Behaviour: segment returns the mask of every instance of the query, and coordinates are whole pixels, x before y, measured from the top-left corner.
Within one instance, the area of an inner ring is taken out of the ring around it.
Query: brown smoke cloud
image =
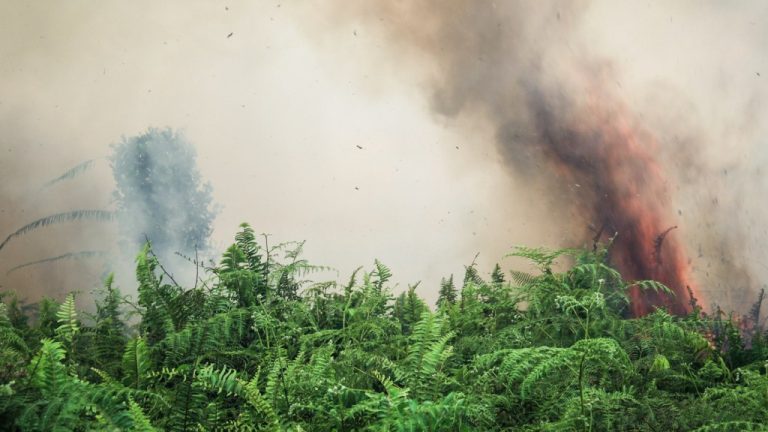
[[[428,2],[357,2],[357,8],[345,4],[333,13],[345,15],[352,23],[376,26],[386,33],[399,52],[412,52],[425,70],[427,92],[434,112],[453,122],[469,118],[487,122],[512,175],[522,184],[540,186],[553,213],[573,215],[572,223],[558,223],[555,229],[569,230],[585,243],[594,235],[583,228],[618,234],[613,247],[613,261],[629,279],[658,279],[672,287],[676,297],[634,292],[634,314],[648,313],[654,305],[666,304],[680,314],[689,309],[689,287],[701,302],[719,302],[743,310],[753,297],[763,270],[755,269],[744,252],[755,223],[734,223],[733,210],[762,183],[760,177],[750,178],[742,185],[731,187],[715,179],[728,159],[714,141],[718,135],[745,154],[760,155],[762,151],[742,138],[760,139],[753,114],[761,98],[754,93],[745,101],[739,101],[740,93],[754,91],[759,61],[745,71],[723,66],[716,55],[709,57],[700,46],[685,51],[685,43],[692,37],[713,38],[691,26],[717,22],[726,27],[749,23],[753,26],[766,16],[765,7],[752,3],[729,9],[713,3],[704,8],[682,2],[660,8],[659,2],[637,11],[620,2],[494,2],[479,4],[464,1]],[[719,68],[717,79],[681,81],[673,75],[658,74],[670,68],[653,60],[677,42],[678,64],[690,58],[702,67]],[[736,103],[747,119],[723,113],[714,121],[706,122],[681,107],[686,102],[703,107],[718,106],[724,98]],[[626,33],[626,21],[647,24],[629,45],[635,57],[629,57],[612,47],[611,36]],[[759,31],[738,34],[732,48],[740,56],[759,55],[755,45]],[[654,87],[624,86],[623,67],[637,73],[656,72]],[[655,107],[637,99],[663,85],[671,94],[658,95]],[[658,38],[655,31],[674,36],[681,28],[684,36],[677,40]],[[602,27],[607,44],[595,36],[594,27]],[[676,29],[663,28],[667,21],[679,20]],[[729,205],[720,209],[721,195],[726,195]],[[532,195],[518,189],[515,197]],[[764,212],[763,206],[755,206],[751,211]],[[719,41],[714,46],[728,47],[727,42]]]
[[[215,226],[214,242],[222,248],[242,220],[280,240],[306,239],[309,260],[337,267],[343,275],[377,257],[392,267],[401,284],[423,280],[422,293],[434,301],[438,277],[459,271],[480,251],[480,265],[487,269],[514,244],[565,246],[589,244],[589,224],[597,225],[594,166],[587,164],[582,172],[561,173],[542,134],[545,116],[557,117],[553,140],[576,134],[582,146],[599,122],[623,122],[664,178],[643,196],[659,196],[661,230],[678,224],[663,243],[684,249],[703,299],[744,310],[765,274],[765,207],[758,198],[766,191],[762,173],[766,153],[762,148],[765,81],[755,73],[768,69],[759,41],[764,40],[767,14],[760,2],[733,5],[657,2],[639,5],[622,2],[390,2],[298,3],[236,1],[221,3],[103,1],[52,4],[34,1],[0,6],[0,107],[0,229],[5,234],[36,217],[68,209],[109,207],[112,184],[106,164],[41,194],[38,186],[84,160],[107,156],[109,144],[153,126],[180,128],[197,148],[202,173],[214,185],[214,198],[225,207]],[[0,252],[0,285],[36,296],[76,288],[86,291],[100,273],[97,264],[82,281],[83,263],[64,263],[5,274],[7,267],[74,249],[98,248],[111,236],[108,225],[75,224],[42,230],[16,241]],[[125,264],[123,286],[130,292],[130,263]]]

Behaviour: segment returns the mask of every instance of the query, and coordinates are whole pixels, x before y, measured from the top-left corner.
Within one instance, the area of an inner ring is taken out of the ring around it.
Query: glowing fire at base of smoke
[[[579,210],[594,226],[603,227],[597,237],[604,240],[609,236],[616,235],[610,251],[611,261],[629,281],[651,279],[664,283],[673,291],[673,296],[633,287],[630,293],[633,315],[640,316],[652,312],[656,306],[667,307],[672,313],[683,314],[691,311],[691,293],[701,302],[701,293],[693,280],[684,247],[675,237],[672,231],[676,222],[669,213],[671,197],[659,163],[656,159],[658,144],[652,135],[640,126],[626,107],[598,84],[589,84],[585,100],[564,105],[560,99],[556,106],[541,93],[533,94],[529,102],[534,108],[537,129],[540,134],[543,153],[553,164],[561,179],[581,185],[577,203]]]

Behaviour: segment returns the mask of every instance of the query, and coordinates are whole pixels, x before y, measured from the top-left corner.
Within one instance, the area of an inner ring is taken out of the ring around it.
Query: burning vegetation
[[[656,306],[665,306],[678,315],[690,312],[690,291],[701,301],[705,301],[693,277],[684,245],[668,228],[679,223],[672,212],[674,198],[662,165],[657,158],[662,151],[656,138],[614,91],[617,79],[610,62],[595,55],[573,38],[586,5],[582,3],[539,2],[532,9],[519,1],[484,7],[470,7],[462,1],[446,1],[436,11],[428,1],[368,5],[354,11],[356,16],[369,17],[373,25],[384,21],[384,30],[403,52],[414,51],[426,58],[433,111],[462,125],[470,118],[495,130],[496,144],[511,176],[524,185],[542,185],[552,212],[573,216],[583,225],[571,227],[584,233],[575,239],[583,245],[614,238],[609,259],[627,279],[653,279],[668,284],[674,295],[633,290],[632,314],[641,316],[653,311]],[[587,231],[586,226],[601,227],[598,233]],[[564,197],[564,189],[573,192]]]
[[[344,2],[337,13],[378,27],[401,53],[417,53],[433,112],[458,129],[490,131],[509,181],[543,192],[538,199],[563,227],[576,233],[558,249],[518,247],[507,256],[523,260],[532,271],[503,271],[499,264],[484,275],[475,260],[464,268],[463,278],[443,277],[437,302],[428,305],[415,284],[403,289],[394,283],[392,270],[380,261],[353,271],[346,282],[309,280],[331,269],[311,264],[302,257],[304,242],[273,243],[244,222],[217,260],[197,256],[214,248],[210,238],[216,212],[212,187],[198,172],[195,149],[174,131],[153,129],[115,144],[109,160],[115,184],[113,209],[65,210],[18,224],[0,241],[0,253],[10,253],[29,233],[71,223],[116,223],[125,249],[138,254],[125,261],[106,250],[77,250],[11,266],[6,272],[24,273],[55,263],[108,258],[136,263],[126,296],[107,270],[90,312],[77,310],[75,292],[29,305],[8,291],[0,294],[0,429],[15,431],[107,430],[146,431],[509,431],[764,431],[768,410],[768,337],[761,312],[765,290],[743,317],[714,306],[705,314],[699,303],[708,301],[696,280],[684,237],[691,230],[673,209],[677,199],[659,135],[615,88],[616,75],[611,64],[571,37],[588,2],[525,1],[487,2],[413,0],[406,2]],[[43,189],[60,186],[100,164],[90,159],[43,184]],[[281,177],[258,173],[258,183],[241,177],[239,186],[267,193],[271,180],[292,174],[290,167],[279,166]],[[241,27],[220,38],[234,42],[248,37],[247,28]],[[363,155],[376,146],[356,145]]]
[[[594,225],[602,227],[592,241],[611,238],[610,260],[627,279],[653,279],[666,284],[675,295],[671,296],[662,293],[632,290],[632,311],[635,316],[641,316],[653,311],[655,306],[663,306],[678,314],[690,313],[689,292],[693,292],[698,300],[702,300],[691,275],[688,258],[681,243],[668,236],[675,227],[668,228],[673,217],[670,213],[671,199],[662,170],[653,156],[660,150],[652,135],[635,122],[625,106],[598,89],[586,93],[590,96],[582,101],[560,101],[557,108],[540,93],[531,95],[530,105],[536,107],[534,113],[535,125],[541,138],[538,144],[541,152],[562,181],[580,185],[574,202],[583,218]],[[572,113],[564,117],[557,114],[563,112]]]

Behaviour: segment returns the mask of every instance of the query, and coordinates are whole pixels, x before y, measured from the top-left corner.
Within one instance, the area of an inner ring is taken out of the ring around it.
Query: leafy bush
[[[393,272],[377,260],[369,271],[356,270],[345,286],[332,282],[310,283],[305,276],[321,269],[300,258],[302,243],[263,246],[245,223],[217,266],[206,268],[192,289],[167,279],[148,243],[136,258],[137,301],[123,297],[109,276],[91,319],[76,310],[72,293],[61,303],[42,300],[32,326],[13,299],[0,306],[0,421],[6,430],[171,430],[461,431],[465,430],[704,431],[763,430],[768,411],[768,383],[765,335],[758,327],[742,338],[736,322],[699,313],[677,318],[660,309],[642,318],[626,319],[630,286],[653,290],[667,289],[652,281],[627,282],[607,264],[605,251],[518,249],[513,254],[529,259],[539,270],[533,274],[513,272],[507,278],[497,265],[486,282],[474,264],[467,267],[460,289],[451,277],[442,280],[440,300],[433,312],[418,295],[414,285],[395,298],[388,284]],[[554,261],[567,254],[575,264],[563,272],[554,272]],[[137,314],[138,320],[128,320],[125,307]]]

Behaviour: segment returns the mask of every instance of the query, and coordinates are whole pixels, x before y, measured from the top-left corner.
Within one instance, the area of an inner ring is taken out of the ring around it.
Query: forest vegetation
[[[217,265],[207,266],[190,259],[189,271],[197,274],[195,286],[179,287],[147,243],[136,258],[137,297],[123,296],[110,275],[96,297],[94,313],[76,310],[74,292],[60,302],[48,299],[26,306],[7,292],[0,307],[0,426],[5,430],[32,431],[197,431],[210,430],[233,431],[460,431],[464,430],[577,431],[723,431],[763,430],[768,413],[768,347],[759,314],[762,294],[749,316],[737,317],[717,311],[706,314],[693,302],[691,314],[675,317],[661,308],[644,317],[629,317],[629,289],[669,291],[654,281],[625,281],[609,264],[607,246],[585,251],[518,248],[510,254],[528,260],[537,271],[503,273],[498,266],[485,278],[474,263],[466,267],[463,279],[444,278],[436,306],[429,307],[412,286],[395,296],[391,270],[380,261],[354,272],[346,283],[308,281],[311,274],[324,269],[301,258],[302,242],[266,246],[250,226],[244,223]]]

